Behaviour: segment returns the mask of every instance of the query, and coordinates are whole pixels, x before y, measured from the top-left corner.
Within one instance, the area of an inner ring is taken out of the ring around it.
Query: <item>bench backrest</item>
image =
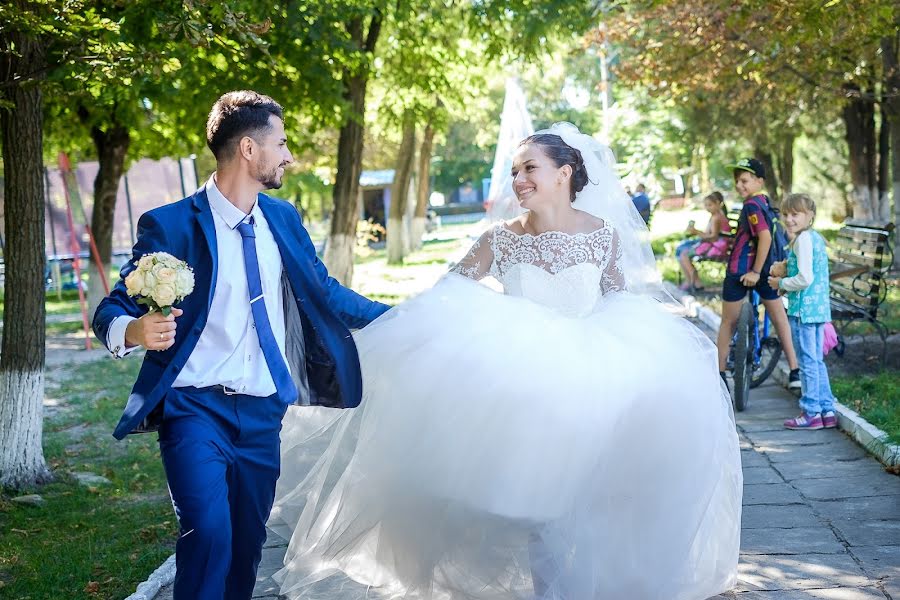
[[[875,228],[849,225],[841,228],[835,241],[830,244],[832,264],[830,273],[832,298],[846,303],[873,311],[884,301],[887,291],[884,275],[891,268],[892,258],[892,248],[890,238],[891,225],[885,228]]]

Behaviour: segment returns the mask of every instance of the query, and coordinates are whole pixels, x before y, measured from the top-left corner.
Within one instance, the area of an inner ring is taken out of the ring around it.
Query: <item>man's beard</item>
[[[282,186],[282,181],[278,175],[278,168],[282,165],[278,164],[271,168],[273,169],[263,172],[258,172],[254,175],[258,182],[264,186],[264,189],[280,189]]]

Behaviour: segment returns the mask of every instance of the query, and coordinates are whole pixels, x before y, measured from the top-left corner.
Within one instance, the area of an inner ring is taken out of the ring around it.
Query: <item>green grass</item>
[[[446,255],[458,247],[460,243],[458,239],[437,239],[424,241],[421,249],[412,252],[404,258],[403,266],[408,266],[428,264],[441,264],[447,262]],[[387,257],[386,248],[372,249],[365,247],[357,250],[354,260],[355,265],[367,264],[379,261],[385,261]]]
[[[0,597],[20,599],[120,599],[130,594],[173,550],[177,526],[168,497],[155,434],[132,436],[120,443],[110,436],[141,362],[137,360],[106,361],[71,367],[53,377],[60,384],[48,385],[46,396],[65,404],[56,414],[45,420],[44,453],[56,481],[39,488],[15,493],[39,493],[46,501],[39,508],[10,503],[11,490],[0,491]],[[88,488],[78,484],[69,473],[87,470],[111,479],[112,484]],[[96,591],[89,591],[88,585],[96,585]]]
[[[56,291],[48,291],[45,295],[45,304],[47,315],[75,314],[81,312],[78,290],[64,290],[59,296]],[[5,306],[3,297],[0,295],[0,312],[1,314]]]
[[[890,334],[900,332],[900,286],[895,282],[888,289],[886,300],[881,305],[878,310],[878,318],[888,329]],[[861,321],[850,323],[843,328],[842,333],[849,335],[856,334],[870,334],[874,332],[874,328],[867,323]]]
[[[76,333],[83,333],[84,329],[82,320],[80,318],[76,320],[48,323],[46,325],[46,333],[48,336],[53,335],[64,335]]]
[[[81,307],[77,290],[67,290],[61,293],[61,300],[55,291],[46,293],[46,311],[48,315],[72,314],[81,312]]]
[[[81,312],[78,290],[74,289],[61,290],[63,291],[50,290],[45,293],[46,303],[45,303],[47,315],[72,314]],[[108,281],[110,287],[118,281],[119,275],[119,268],[110,270]],[[0,313],[2,313],[4,304],[3,290],[0,288]],[[84,278],[87,282],[88,277],[84,274]]]
[[[831,382],[834,394],[841,402],[856,411],[868,421],[886,432],[890,442],[900,444],[900,378],[897,371],[886,370],[874,375],[847,377],[833,377]]]

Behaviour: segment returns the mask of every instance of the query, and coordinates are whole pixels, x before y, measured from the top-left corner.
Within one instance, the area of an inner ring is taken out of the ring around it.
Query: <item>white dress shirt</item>
[[[173,387],[224,385],[246,395],[267,396],[275,393],[276,389],[260,346],[252,315],[242,248],[242,237],[235,227],[249,217],[227,200],[217,187],[214,174],[205,186],[215,225],[218,265],[214,293],[207,322],[193,351],[174,382]],[[285,358],[285,317],[282,296],[282,260],[277,245],[257,201],[250,213],[255,220],[256,246],[264,300],[273,333],[281,353]],[[114,320],[109,329],[108,348],[124,348],[125,329],[133,317],[123,316]],[[127,355],[132,349],[118,351],[117,356]]]

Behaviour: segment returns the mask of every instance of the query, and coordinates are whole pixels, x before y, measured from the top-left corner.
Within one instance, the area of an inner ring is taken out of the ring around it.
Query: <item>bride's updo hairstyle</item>
[[[539,134],[528,136],[518,146],[533,144],[540,146],[545,155],[553,161],[558,169],[567,164],[572,168],[572,174],[570,182],[570,201],[574,202],[577,193],[584,189],[589,180],[583,158],[580,151],[566,144],[560,136],[552,134]]]

